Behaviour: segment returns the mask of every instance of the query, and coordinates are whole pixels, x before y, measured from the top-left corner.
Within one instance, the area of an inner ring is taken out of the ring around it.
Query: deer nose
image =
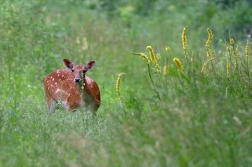
[[[78,82],[82,79],[79,78],[75,78],[74,81],[76,82]]]

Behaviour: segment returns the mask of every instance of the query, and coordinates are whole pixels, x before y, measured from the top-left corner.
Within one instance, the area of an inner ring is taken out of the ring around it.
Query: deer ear
[[[91,69],[92,69],[93,65],[94,67],[95,61],[91,61],[87,63],[85,67],[85,71],[87,71]]]
[[[63,59],[64,63],[67,68],[72,69],[73,67],[73,65],[71,61],[67,59]]]

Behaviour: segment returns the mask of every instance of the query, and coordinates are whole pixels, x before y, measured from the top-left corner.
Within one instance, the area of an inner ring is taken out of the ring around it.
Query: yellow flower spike
[[[209,41],[210,43],[208,44],[210,44],[212,40],[214,35],[210,29],[208,27],[207,32],[208,30]]]
[[[187,46],[187,41],[186,34],[187,28],[186,26],[183,30],[182,35],[182,42],[183,48],[186,52]]]
[[[173,61],[174,61],[181,72],[182,74],[183,72],[182,64],[178,58],[174,58]]]
[[[238,53],[239,55],[238,47],[238,45],[235,50],[235,58],[238,59]]]
[[[120,86],[121,80],[123,75],[127,75],[124,73],[120,73],[118,76],[116,84],[116,91],[120,101],[122,104],[122,98],[120,90]]]
[[[209,29],[207,29],[208,33],[208,40],[207,40],[205,45],[207,53],[207,57],[211,59],[212,59],[212,53],[211,55],[210,45],[213,39],[213,35],[214,36],[211,30]]]
[[[231,75],[230,74],[230,63],[227,59],[227,68],[226,66],[227,72],[227,76]]]
[[[163,68],[163,75],[166,75],[168,72],[168,67],[165,65]]]
[[[154,64],[156,63],[154,63],[156,59],[155,58],[154,52],[151,46],[147,46],[147,48],[146,48],[149,52],[151,60]]]
[[[184,52],[185,58],[187,60],[188,60],[187,53],[187,39],[186,34],[187,28],[186,26],[183,30],[182,35],[182,44]]]
[[[143,53],[139,53],[139,56],[143,58],[146,62],[148,64],[150,64],[150,61],[148,57],[146,57],[148,56]]]
[[[231,53],[231,49],[229,45],[227,45],[226,48],[227,52],[228,50],[229,56]]]
[[[157,72],[161,72],[159,65],[154,54],[154,52],[151,46],[147,46],[147,48],[146,48],[149,52],[151,60],[155,66],[157,70]]]
[[[208,62],[213,60],[214,59],[210,59],[206,61],[203,65],[201,71],[201,73],[204,73],[205,71],[206,66],[208,63]]]
[[[209,28],[207,28],[208,36],[208,38],[205,45],[206,50],[207,54],[207,57],[210,59],[212,67],[214,73],[216,74],[214,69],[214,65],[211,51],[210,46],[211,43],[213,39],[213,35],[214,36],[212,32]]]
[[[234,51],[235,58],[236,62],[235,65],[237,69],[238,67],[238,54],[239,56],[238,46],[237,46]]]
[[[206,43],[206,46],[209,46],[209,48],[212,41],[214,35],[213,35],[212,31],[208,28],[207,30],[208,34],[208,39]]]
[[[249,45],[249,41],[247,41],[245,49],[246,62],[248,63],[249,61],[249,54],[250,50]]]

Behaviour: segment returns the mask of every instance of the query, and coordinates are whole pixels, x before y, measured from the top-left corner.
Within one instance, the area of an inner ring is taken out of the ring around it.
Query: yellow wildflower
[[[250,51],[249,46],[249,42],[248,40],[246,44],[245,51],[246,60],[248,63],[249,59],[249,53]]]
[[[213,39],[214,34],[212,32],[209,28],[207,29],[208,33],[208,40],[209,44],[208,42],[209,46],[210,44]]]
[[[227,45],[226,48],[227,52],[228,50],[229,56],[231,53],[231,49],[229,45]]]
[[[235,43],[233,38],[231,37],[229,37],[230,43],[231,45],[235,45],[233,44]]]
[[[238,45],[235,49],[234,53],[236,62],[235,65],[237,69],[238,67],[238,54],[239,56]]]
[[[201,71],[201,73],[204,73],[205,71],[206,66],[208,63],[208,62],[213,60],[214,59],[210,59],[206,61],[203,65]]]
[[[166,75],[168,72],[168,67],[165,65],[163,68],[163,75]]]
[[[161,55],[159,54],[157,54],[156,57],[157,59],[161,59]]]
[[[227,76],[231,75],[230,74],[230,63],[227,59],[227,68],[226,66],[227,70]]]
[[[170,47],[166,47],[166,51],[170,51]]]
[[[187,43],[186,32],[187,28],[186,26],[183,30],[182,35],[182,39],[183,49],[186,50],[187,48]]]
[[[238,53],[239,55],[238,47],[238,45],[235,50],[235,59],[238,59]]]
[[[147,48],[146,48],[149,52],[151,60],[155,65],[154,61],[155,62],[156,61],[155,57],[154,52],[151,46],[147,46]]]
[[[146,48],[149,52],[151,60],[155,66],[157,70],[157,72],[161,72],[159,65],[154,54],[154,52],[151,46],[147,46],[147,48]]]
[[[122,104],[122,98],[120,90],[120,84],[122,77],[122,75],[125,75],[125,73],[120,73],[118,76],[116,84],[116,91],[120,101]]]
[[[188,59],[187,56],[187,41],[186,34],[187,28],[186,26],[183,30],[182,35],[182,42],[184,53],[186,59]]]
[[[174,61],[181,72],[182,74],[183,72],[182,64],[178,58],[174,58],[173,61]]]
[[[146,62],[148,64],[150,64],[150,61],[148,57],[146,57],[148,56],[143,53],[139,53],[139,56],[143,58]]]
[[[214,35],[213,34],[211,30],[209,29],[207,29],[208,33],[208,40],[207,40],[205,45],[207,53],[207,58],[208,56],[211,60],[212,58],[212,56],[210,46],[211,43]]]

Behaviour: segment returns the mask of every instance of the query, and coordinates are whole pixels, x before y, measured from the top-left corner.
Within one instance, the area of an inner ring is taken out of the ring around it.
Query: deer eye
[[[71,69],[72,72],[75,72],[73,71],[75,70]]]

